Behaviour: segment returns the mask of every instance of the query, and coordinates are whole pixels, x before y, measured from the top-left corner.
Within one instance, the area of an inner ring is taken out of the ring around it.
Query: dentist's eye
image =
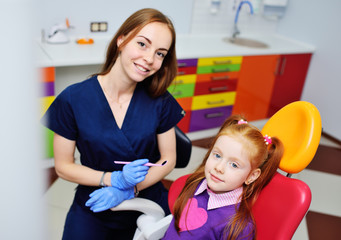
[[[142,42],[138,42],[138,45],[142,46],[140,47],[145,47],[146,45],[146,44]]]
[[[161,52],[157,52],[157,55],[162,58],[163,58],[167,55]]]

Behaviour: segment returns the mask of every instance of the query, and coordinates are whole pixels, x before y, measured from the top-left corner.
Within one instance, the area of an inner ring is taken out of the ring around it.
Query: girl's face
[[[117,60],[118,66],[113,67],[118,67],[122,77],[125,77],[135,82],[140,82],[152,75],[159,70],[170,47],[172,42],[172,36],[171,32],[166,24],[157,22],[153,22],[148,24],[139,31],[134,38],[123,47]],[[118,39],[118,46],[124,41],[125,37],[123,36]]]
[[[250,184],[259,177],[260,171],[259,169],[252,170],[250,161],[249,157],[240,141],[235,140],[235,138],[229,136],[223,135],[218,138],[207,160],[205,167],[205,176],[208,182],[208,186],[213,192],[218,193],[222,193],[230,191],[240,187],[244,184]]]

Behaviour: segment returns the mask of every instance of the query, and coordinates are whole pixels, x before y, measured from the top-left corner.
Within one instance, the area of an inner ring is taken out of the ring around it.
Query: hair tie
[[[247,124],[248,122],[242,119],[238,121],[238,125],[243,124]]]
[[[266,145],[272,144],[272,140],[270,136],[266,135],[264,135],[264,141]]]

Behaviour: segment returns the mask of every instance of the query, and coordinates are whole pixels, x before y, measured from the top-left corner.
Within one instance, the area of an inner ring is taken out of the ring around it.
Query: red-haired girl
[[[174,218],[163,239],[226,239],[230,240],[241,239],[255,239],[255,226],[251,210],[253,204],[260,192],[272,178],[276,172],[283,153],[283,146],[279,139],[275,137],[263,136],[260,131],[239,116],[232,116],[225,121],[213,142],[202,163],[198,168],[187,180],[185,186],[174,205]]]

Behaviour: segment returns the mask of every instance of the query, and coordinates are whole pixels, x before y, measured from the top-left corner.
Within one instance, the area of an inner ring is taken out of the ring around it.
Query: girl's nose
[[[222,160],[221,160],[217,162],[215,166],[216,171],[219,172],[224,173],[225,165],[224,161]]]

